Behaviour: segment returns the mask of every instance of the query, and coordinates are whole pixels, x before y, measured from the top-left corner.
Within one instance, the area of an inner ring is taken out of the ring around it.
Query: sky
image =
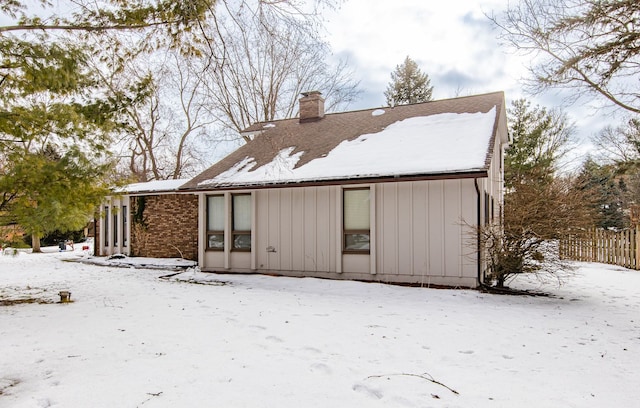
[[[328,40],[336,57],[348,59],[363,90],[360,100],[350,105],[349,109],[369,108],[387,105],[383,94],[390,80],[390,74],[408,55],[417,62],[423,72],[429,75],[434,91],[434,100],[470,94],[504,91],[508,105],[513,100],[525,97],[534,103],[550,108],[561,106],[565,101],[565,95],[558,91],[550,91],[536,97],[524,93],[522,85],[531,56],[517,55],[514,50],[500,43],[499,33],[487,16],[494,14],[499,16],[509,4],[509,0],[449,0],[441,2],[418,0],[346,0],[340,7],[323,13]],[[615,125],[617,118],[608,113],[603,117],[597,100],[573,104],[565,107],[570,120],[576,123],[576,136],[580,146],[573,153],[580,156],[592,149],[590,137],[608,123]]]
[[[504,91],[508,106],[513,100],[525,97],[534,103],[549,108],[559,107],[566,101],[560,91],[551,91],[535,96],[524,94],[522,83],[532,56],[519,55],[511,48],[500,43],[499,32],[486,15],[501,15],[511,1],[513,5],[519,0],[450,0],[438,2],[423,0],[337,0],[339,7],[322,9],[325,37],[331,46],[336,59],[346,59],[354,72],[353,78],[360,81],[361,97],[346,109],[351,110],[380,107],[386,105],[384,92],[390,80],[390,73],[409,55],[431,79],[435,99],[499,91]],[[607,125],[617,125],[622,118],[602,109],[600,100],[592,99],[564,107],[569,119],[575,123],[578,147],[572,151],[578,161],[593,148],[590,138]]]
[[[457,94],[480,93],[502,90],[512,94],[518,87],[519,66],[500,49],[490,21],[484,14],[504,6],[507,1],[497,0],[489,1],[451,0],[444,2],[429,2],[421,0],[346,0],[338,10],[324,12],[329,41],[335,54],[339,57],[348,59],[361,83],[364,93],[359,103],[366,107],[386,104],[383,92],[390,80],[390,73],[408,56],[415,60],[424,72],[430,76],[434,90],[434,99],[453,97]]]

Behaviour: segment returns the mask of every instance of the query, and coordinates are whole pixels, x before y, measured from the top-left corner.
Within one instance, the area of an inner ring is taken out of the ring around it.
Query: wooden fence
[[[585,236],[572,236],[560,241],[560,256],[567,259],[590,262],[598,262],[619,265],[627,268],[640,270],[640,226],[636,226],[635,228],[618,231],[611,231],[599,229],[594,230]]]

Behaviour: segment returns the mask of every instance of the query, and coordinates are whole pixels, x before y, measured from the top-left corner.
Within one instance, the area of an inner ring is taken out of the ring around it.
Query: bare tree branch
[[[351,79],[351,73],[343,60],[333,67],[326,61],[330,56],[328,45],[317,38],[317,34],[305,23],[289,18],[283,19],[281,15],[248,8],[233,8],[226,2],[225,14],[220,14],[211,35],[215,54],[225,56],[218,66],[211,66],[205,74],[208,78],[204,83],[212,100],[213,113],[229,131],[239,132],[254,123],[295,116],[301,91],[321,90],[326,98],[328,110],[339,108],[354,100],[358,96],[357,83]]]
[[[459,392],[453,389],[441,382],[434,379],[430,374],[426,372],[422,374],[404,373],[389,374],[381,375],[376,375],[368,376],[367,379],[374,378],[379,378],[397,376],[404,376],[420,378],[441,386],[447,389],[453,393],[459,396]]]
[[[601,96],[613,105],[633,113],[640,113],[640,89],[635,79],[640,72],[640,3],[633,0],[607,1],[591,0],[522,0],[519,4],[511,7],[501,16],[488,17],[502,30],[501,39],[523,54],[532,55],[535,61],[530,67],[530,77],[527,83],[529,92],[538,93],[550,88],[569,88],[578,97],[589,93]]]

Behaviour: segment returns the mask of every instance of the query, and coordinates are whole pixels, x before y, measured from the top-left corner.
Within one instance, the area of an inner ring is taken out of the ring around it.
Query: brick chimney
[[[324,100],[320,91],[311,91],[302,93],[303,97],[299,101],[299,122],[302,123],[316,121],[322,119],[324,116]]]

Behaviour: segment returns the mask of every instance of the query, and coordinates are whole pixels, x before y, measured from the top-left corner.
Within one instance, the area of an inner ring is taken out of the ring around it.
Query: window
[[[207,196],[207,249],[214,250],[224,250],[224,235],[225,213],[225,200],[223,195],[216,195],[214,196]]]
[[[123,245],[125,248],[128,244],[128,219],[127,206],[122,206],[122,227],[123,241]]]
[[[251,216],[252,211],[251,204],[251,194],[236,194],[238,195],[232,195],[232,249],[234,250],[251,251],[251,225],[252,221]]]
[[[103,222],[104,229],[103,233],[104,241],[104,246],[107,247],[109,246],[109,223],[110,219],[109,214],[109,206],[105,206],[104,209],[104,224]]]
[[[113,221],[113,246],[116,247],[118,246],[118,224],[119,222],[117,212],[117,208],[113,207],[113,216],[112,214]]]
[[[370,188],[359,188],[357,189],[347,189],[343,190],[343,251],[353,253],[369,253],[370,249]]]
[[[484,197],[485,204],[484,207],[484,217],[485,225],[489,225],[490,221],[491,221],[490,216],[491,199],[489,194],[485,192]]]
[[[251,251],[252,204],[251,194],[232,194],[231,199],[231,250],[238,251]],[[221,251],[225,249],[225,226],[229,213],[226,207],[226,200],[224,195],[212,195],[206,197],[206,249]]]

